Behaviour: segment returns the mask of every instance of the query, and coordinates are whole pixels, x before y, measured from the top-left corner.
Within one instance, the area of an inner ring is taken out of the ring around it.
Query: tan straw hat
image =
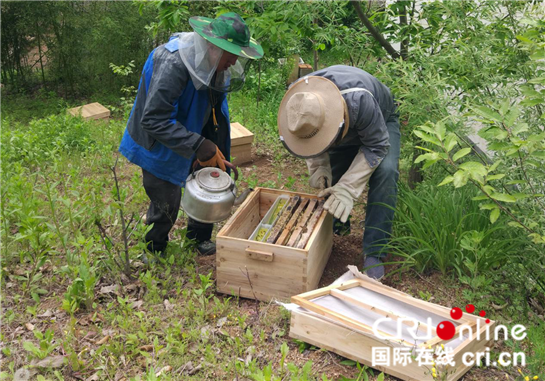
[[[310,158],[320,155],[337,142],[346,134],[349,124],[348,114],[345,101],[336,85],[331,81],[323,77],[315,76],[307,76],[291,86],[283,98],[279,108],[278,117],[278,126],[280,138],[285,147],[294,155],[303,158]]]

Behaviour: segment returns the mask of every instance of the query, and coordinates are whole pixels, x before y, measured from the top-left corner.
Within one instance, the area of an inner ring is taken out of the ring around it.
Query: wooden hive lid
[[[254,134],[247,129],[239,123],[235,122],[231,124],[231,134],[230,132],[231,140],[231,146],[237,146],[247,144],[251,144],[254,138]]]
[[[99,103],[95,102],[90,104],[74,108],[68,110],[69,113],[75,116],[81,115],[85,120],[92,119],[99,119],[108,118],[110,115],[110,111],[105,107]]]

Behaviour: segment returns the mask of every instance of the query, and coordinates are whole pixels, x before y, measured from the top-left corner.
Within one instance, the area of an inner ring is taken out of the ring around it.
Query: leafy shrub
[[[52,115],[43,119],[33,120],[25,127],[18,124],[12,125],[9,119],[4,119],[4,128],[2,136],[2,157],[3,165],[8,166],[16,162],[21,162],[27,165],[49,160],[61,154],[75,151],[82,152],[90,152],[98,149],[98,144],[91,134],[92,128],[97,128],[82,119],[62,114],[60,115]]]

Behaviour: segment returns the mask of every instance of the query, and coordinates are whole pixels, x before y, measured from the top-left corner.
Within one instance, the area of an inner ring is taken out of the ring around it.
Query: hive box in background
[[[217,234],[216,241],[217,252],[216,257],[217,287],[218,291],[227,294],[266,301],[273,299],[288,300],[291,296],[314,289],[317,287],[331,252],[333,239],[332,218],[325,210],[320,216],[304,249],[249,240],[253,232],[279,195],[299,196],[317,200],[315,195],[290,192],[264,188],[256,188]]]
[[[255,135],[239,123],[233,122],[235,123],[231,123],[231,156],[233,164],[237,166],[251,161],[251,146]]]
[[[78,107],[69,109],[68,111],[71,115],[76,116],[80,116],[87,120],[96,120],[100,119],[105,120],[109,120],[110,115],[110,111],[99,103],[93,103]]]

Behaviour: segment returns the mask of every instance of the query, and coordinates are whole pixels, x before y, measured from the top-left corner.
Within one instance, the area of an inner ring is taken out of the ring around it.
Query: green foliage
[[[90,153],[98,151],[101,147],[91,135],[92,124],[85,122],[81,118],[77,118],[64,114],[52,115],[40,120],[34,120],[24,127],[7,119],[3,119],[2,150],[2,171],[11,172],[10,167],[17,163],[32,165],[46,161],[54,161],[56,157],[65,153],[74,152]]]
[[[528,328],[528,336],[531,343],[533,343],[532,352],[533,350],[533,357],[532,355],[529,364],[530,374],[537,375],[541,378],[545,377],[545,329],[541,326],[537,326]]]
[[[23,343],[23,347],[28,353],[30,358],[35,358],[40,360],[46,358],[49,354],[53,352],[58,345],[54,343],[54,334],[53,330],[48,329],[45,333],[40,332],[39,330],[35,329],[33,333],[35,337],[39,342],[39,346],[36,346],[34,343],[27,341]]]
[[[243,10],[256,39],[263,45],[266,53],[285,55],[302,52],[308,47],[315,51],[323,51],[327,48],[332,49],[334,53],[346,58],[350,58],[352,63],[356,63],[362,55],[362,51],[368,47],[369,38],[364,34],[355,34],[351,27],[356,20],[352,6],[346,1],[340,2],[316,1],[311,3],[297,2],[269,2],[262,4],[260,8],[255,2],[242,2],[240,6]]]
[[[440,186],[451,184],[457,189],[470,184],[481,193],[474,197],[483,211],[489,211],[489,222],[504,225],[508,223],[501,216],[511,219],[508,226],[523,229],[536,248],[528,250],[530,254],[519,259],[532,279],[545,291],[545,281],[543,277],[545,266],[545,257],[541,254],[545,240],[545,220],[543,216],[545,188],[543,188],[545,142],[543,105],[545,101],[545,92],[539,86],[545,84],[544,72],[537,61],[545,49],[543,34],[545,24],[522,19],[521,25],[525,26],[524,33],[516,36],[521,43],[519,48],[520,54],[528,57],[520,67],[519,75],[533,74],[534,78],[526,76],[526,83],[504,86],[505,97],[492,101],[488,100],[475,105],[468,105],[466,114],[452,115],[445,119],[420,125],[414,132],[427,146],[419,148],[427,152],[416,158],[416,162],[424,162],[424,168],[439,162],[446,165],[450,174],[440,182]],[[458,126],[476,122],[483,124],[478,133],[488,144],[489,158],[479,155],[469,156],[472,150],[457,133]],[[466,247],[471,246],[474,253],[480,252],[479,235],[474,235],[472,239],[465,241]],[[515,254],[512,258],[520,258]]]
[[[72,314],[76,312],[81,306],[89,310],[92,308],[94,300],[94,289],[98,280],[95,268],[89,264],[89,260],[83,252],[78,267],[71,267],[72,273],[70,276],[73,280],[71,285],[68,287],[63,300],[62,308],[66,311]]]
[[[278,375],[274,370],[272,364],[266,365],[263,369],[259,369],[250,374],[250,378],[255,381],[280,381],[285,379],[293,381],[327,380],[328,379],[324,376],[317,378],[312,375],[312,361],[307,361],[301,368],[292,363],[285,363],[285,361],[289,351],[288,345],[284,342],[280,347],[281,357]]]
[[[136,2],[139,7],[140,14],[143,14],[147,10],[153,10],[156,15],[156,21],[151,22],[145,27],[152,35],[155,38],[159,36],[166,38],[172,33],[190,29],[189,24],[187,21],[190,16],[189,14],[188,1],[148,1],[146,2]]]
[[[392,252],[404,258],[404,266],[413,266],[420,272],[435,269],[447,274],[454,269],[459,276],[466,275],[470,281],[487,271],[501,266],[509,255],[520,248],[522,243],[512,237],[511,230],[506,224],[492,225],[486,216],[472,200],[473,195],[469,192],[453,191],[427,184],[423,184],[414,191],[402,186],[399,195],[394,227],[394,237],[389,244]]]

